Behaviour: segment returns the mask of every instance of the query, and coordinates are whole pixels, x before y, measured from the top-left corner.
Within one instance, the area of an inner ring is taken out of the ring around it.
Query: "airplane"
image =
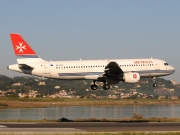
[[[119,82],[132,83],[138,83],[141,78],[147,78],[151,77],[153,80],[157,77],[166,76],[174,73],[176,69],[163,60],[150,58],[148,59],[117,59],[95,60],[87,60],[65,61],[48,61],[41,59],[26,41],[22,38],[20,34],[16,33],[9,34],[10,35],[14,52],[17,57],[17,64],[9,65],[7,68],[10,70],[22,73],[41,77],[46,78],[65,80],[91,80],[94,82],[91,86],[92,91],[98,88],[96,82],[103,82],[103,89],[106,90],[110,89],[110,84],[118,84]],[[153,87],[157,87],[157,83],[154,80],[153,85]]]

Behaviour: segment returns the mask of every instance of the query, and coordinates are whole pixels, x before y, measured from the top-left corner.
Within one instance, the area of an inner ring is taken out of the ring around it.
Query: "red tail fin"
[[[36,53],[35,52],[27,43],[20,35],[21,34],[15,34],[17,33],[13,34],[10,34],[11,39],[14,50],[14,53],[17,55],[35,55]]]

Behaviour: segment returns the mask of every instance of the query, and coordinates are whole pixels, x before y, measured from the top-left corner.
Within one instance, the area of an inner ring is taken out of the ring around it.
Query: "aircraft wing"
[[[107,80],[111,81],[115,81],[118,82],[116,81],[120,82],[118,81],[123,80],[123,73],[124,73],[120,67],[116,62],[109,62],[107,66],[106,65],[105,70],[104,77],[108,78],[107,79]]]

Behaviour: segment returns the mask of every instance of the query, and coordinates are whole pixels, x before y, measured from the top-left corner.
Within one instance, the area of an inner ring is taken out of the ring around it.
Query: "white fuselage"
[[[116,62],[120,67],[124,73],[127,72],[135,72],[139,73],[140,77],[157,77],[169,75],[175,72],[175,70],[172,66],[168,65],[165,61],[157,59],[114,59],[110,60],[89,60],[69,61],[47,61],[31,62],[27,64],[32,67],[34,68],[31,70],[21,69],[18,64],[16,64],[8,66],[8,69],[27,74],[44,77],[46,78],[63,79],[86,79],[95,80],[99,77],[101,77],[105,70],[105,68],[109,62]]]

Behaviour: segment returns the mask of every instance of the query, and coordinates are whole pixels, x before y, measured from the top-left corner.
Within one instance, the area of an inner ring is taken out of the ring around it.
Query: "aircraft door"
[[[50,65],[47,63],[44,64],[45,74],[49,74],[50,72]]]
[[[153,61],[155,62],[155,70],[160,70],[160,65],[158,60]]]

